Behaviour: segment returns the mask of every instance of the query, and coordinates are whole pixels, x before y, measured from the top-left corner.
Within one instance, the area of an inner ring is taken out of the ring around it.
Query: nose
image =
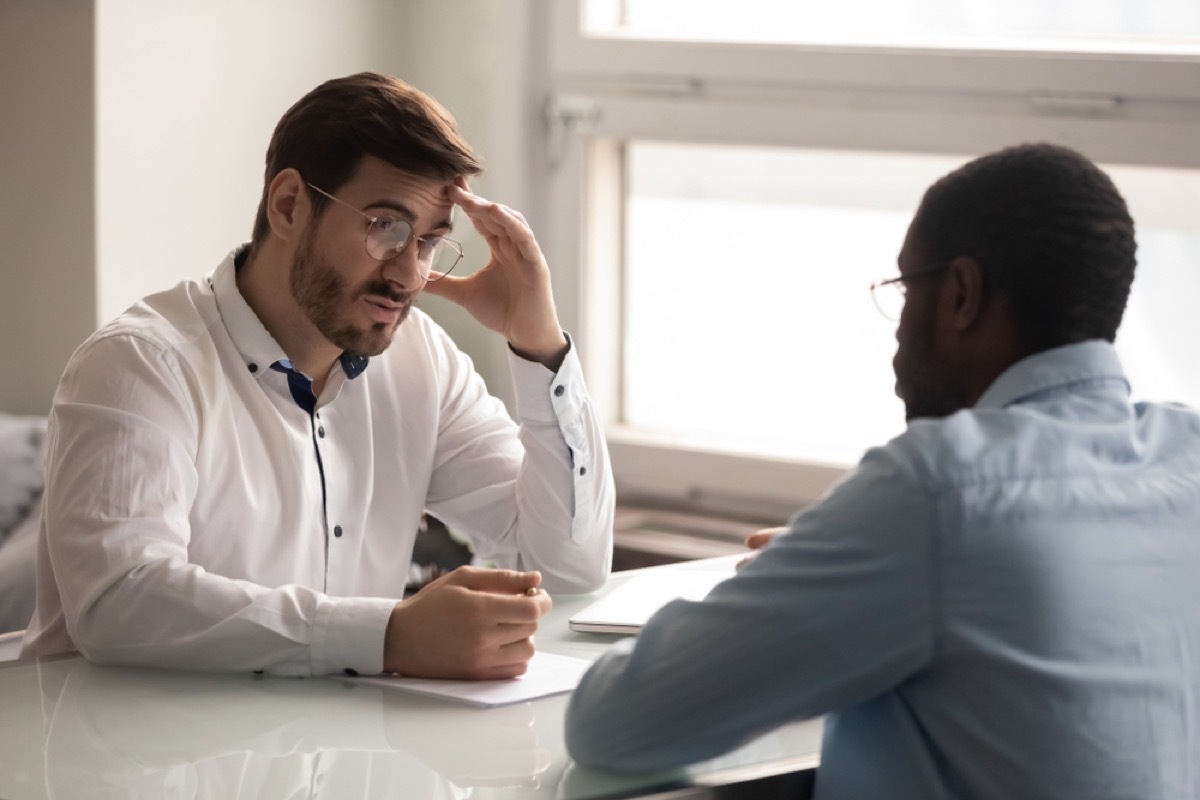
[[[384,279],[398,287],[400,291],[407,293],[415,292],[421,289],[426,281],[421,272],[418,259],[419,247],[418,242],[412,241],[401,252],[382,263],[382,275]]]

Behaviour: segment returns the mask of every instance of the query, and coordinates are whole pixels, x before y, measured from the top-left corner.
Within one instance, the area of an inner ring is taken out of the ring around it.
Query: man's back
[[[918,422],[896,444],[909,451],[935,508],[937,616],[930,662],[893,691],[837,716],[828,744],[856,761],[895,758],[894,725],[910,723],[924,741],[929,766],[942,773],[946,784],[964,796],[1190,797],[1200,796],[1200,627],[1200,453],[1200,416],[1185,408],[1128,402],[1128,388],[1115,370],[1065,383],[1076,363],[1057,372],[1002,376],[975,408],[940,422]],[[836,751],[821,772],[824,781],[839,762]]]
[[[717,587],[705,602],[668,605],[642,632],[632,659],[622,645],[587,676],[573,700],[567,739],[577,759],[600,767],[650,768],[707,758],[786,721],[828,714],[816,796],[821,797],[1200,797],[1200,586],[1200,415],[1180,407],[1130,405],[1129,389],[1110,344],[1091,342],[1032,356],[1001,376],[973,409],[942,420],[914,422],[906,434],[867,454],[861,466],[818,505],[794,517],[791,526],[733,579]],[[686,668],[699,660],[704,674]]]

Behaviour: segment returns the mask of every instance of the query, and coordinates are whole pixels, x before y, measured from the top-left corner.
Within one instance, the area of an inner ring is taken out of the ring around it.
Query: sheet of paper
[[[513,679],[490,681],[444,680],[389,676],[357,677],[343,679],[351,682],[368,684],[390,689],[437,697],[481,707],[491,707],[527,701],[542,697],[570,692],[576,686],[591,663],[588,659],[538,652],[531,659],[526,674]]]
[[[674,599],[700,600],[704,598],[714,586],[736,574],[736,559],[721,559],[706,569],[692,569],[662,570],[640,575],[617,587],[606,595],[572,616],[569,621],[570,630],[582,632],[630,634],[638,632],[655,612]]]

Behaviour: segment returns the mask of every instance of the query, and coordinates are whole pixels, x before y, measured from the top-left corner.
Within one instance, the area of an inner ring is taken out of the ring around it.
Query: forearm
[[[75,647],[94,662],[153,666],[189,670],[240,671],[258,670],[285,675],[337,674],[348,668],[368,675],[381,672],[384,631],[392,600],[333,598],[299,585],[268,588],[221,577],[173,559],[148,558],[109,574],[73,572],[71,595],[63,594],[63,613]]]
[[[644,771],[676,768],[717,756],[795,717],[798,674],[785,668],[778,643],[759,620],[740,619],[706,604],[679,601],[667,607],[634,639],[620,641],[590,669],[571,697],[565,728],[568,749],[574,759],[584,765],[617,771]]]
[[[872,469],[861,469],[820,504],[794,518],[787,533],[778,536],[733,578],[717,586],[703,602],[672,602],[653,617],[635,641],[621,644],[593,666],[573,695],[567,718],[567,747],[580,763],[611,769],[640,770],[673,767],[715,756],[777,726],[855,705],[899,683],[927,664],[933,650],[935,577],[931,558],[932,504],[894,465],[879,457]]]
[[[577,354],[572,350],[541,392],[519,392],[517,410],[524,453],[516,488],[517,515],[516,534],[521,568],[541,570],[549,591],[586,592],[599,588],[607,579],[611,565],[613,520],[615,512],[615,493],[606,441],[599,421],[585,387]],[[514,365],[515,378],[521,366]]]
[[[589,592],[604,584],[610,568],[615,494],[604,437],[584,387],[578,358],[570,351],[557,374],[511,354],[519,428],[512,421],[459,354],[450,353],[458,368],[448,376],[452,390],[447,392],[438,442],[439,456],[430,486],[428,510],[469,541],[478,557],[505,568],[542,570],[545,588],[551,592]]]

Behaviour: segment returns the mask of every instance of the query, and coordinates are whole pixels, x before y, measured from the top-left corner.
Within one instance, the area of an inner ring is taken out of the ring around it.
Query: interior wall
[[[96,296],[95,263],[94,103],[93,84],[94,27],[91,0],[3,0],[0,9],[0,287],[0,413],[45,414],[65,361],[76,346],[94,329]]]

